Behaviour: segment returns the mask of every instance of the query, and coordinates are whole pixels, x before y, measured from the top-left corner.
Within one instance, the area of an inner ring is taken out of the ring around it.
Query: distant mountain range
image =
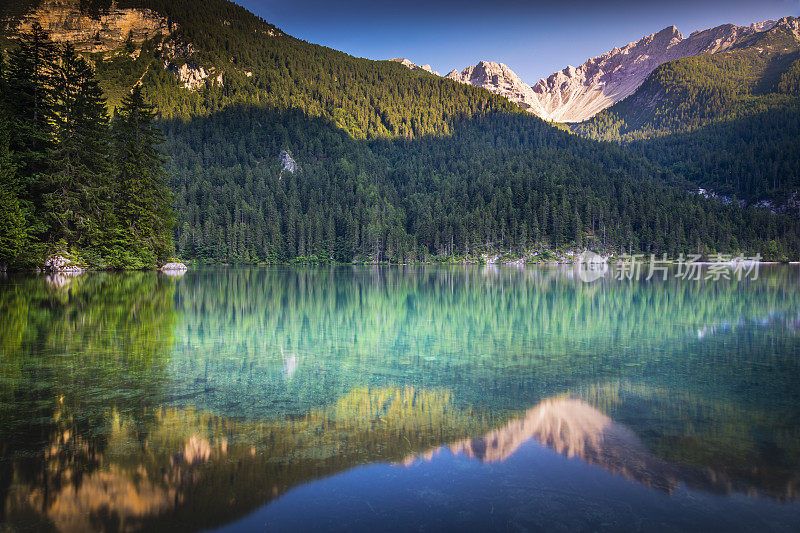
[[[577,68],[569,66],[541,80],[530,88],[509,67],[501,63],[483,61],[459,72],[454,70],[447,74],[447,78],[481,87],[504,96],[545,120],[559,122],[582,122],[632,94],[657,67],[669,61],[693,56],[713,54],[728,50],[748,37],[774,28],[779,22],[770,20],[743,27],[728,24],[693,33],[685,39],[674,25],[641,39],[588,60]]]

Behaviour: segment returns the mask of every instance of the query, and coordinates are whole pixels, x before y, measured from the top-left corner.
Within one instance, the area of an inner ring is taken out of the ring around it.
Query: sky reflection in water
[[[153,273],[91,274],[72,278],[10,277],[0,283],[0,522],[15,529],[181,529],[227,528],[428,529],[475,527],[505,529],[790,529],[800,521],[800,322],[797,266],[765,267],[758,282],[577,282],[566,268],[344,268],[313,270],[270,268],[199,270],[174,279]]]

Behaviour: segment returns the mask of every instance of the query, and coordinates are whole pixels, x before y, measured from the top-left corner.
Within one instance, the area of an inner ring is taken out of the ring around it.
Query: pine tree
[[[9,136],[10,128],[7,109],[8,101],[0,97],[0,267],[6,267],[17,262],[26,251],[27,241],[27,223],[26,210],[24,204],[19,197],[20,190],[18,177],[12,154],[9,149]],[[0,95],[7,95],[5,55],[0,50]]]
[[[128,236],[144,267],[165,259],[173,253],[172,230],[174,219],[171,208],[172,196],[167,187],[164,168],[165,158],[159,148],[164,136],[154,123],[156,117],[153,106],[146,102],[141,87],[137,85],[124,99],[113,120],[114,155],[117,163],[118,212]]]
[[[49,161],[51,166],[45,198],[52,240],[65,239],[69,244],[87,248],[91,248],[101,243],[104,229],[113,226],[113,210],[107,190],[110,183],[110,132],[104,97],[90,65],[76,53],[70,44],[64,46],[53,77],[54,112],[52,122],[54,134],[54,144]]]
[[[7,71],[6,109],[9,116],[10,136],[10,149],[15,153],[19,174],[24,177],[25,196],[30,200],[39,203],[42,192],[37,179],[38,175],[46,171],[48,151],[52,141],[50,123],[53,113],[52,83],[52,68],[56,53],[56,47],[47,34],[38,23],[34,23],[30,32],[21,34],[18,47],[11,51]]]
[[[15,167],[11,153],[8,149],[7,128],[7,122],[0,108],[0,266],[6,266],[15,264],[25,251],[27,240],[26,220],[25,211],[22,203],[18,197],[18,186]]]

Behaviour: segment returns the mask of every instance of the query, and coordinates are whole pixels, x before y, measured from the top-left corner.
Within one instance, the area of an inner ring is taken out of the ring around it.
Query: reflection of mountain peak
[[[483,437],[455,444],[451,447],[453,451],[488,462],[503,461],[515,452],[520,445],[532,438],[570,457],[576,456],[583,457],[591,450],[593,453],[601,447],[605,430],[613,425],[610,418],[583,401],[574,399],[549,399],[529,410],[524,417],[513,421],[503,428],[492,431]]]
[[[667,465],[650,453],[633,431],[621,424],[616,423],[609,417],[585,401],[571,398],[557,398],[546,400],[527,411],[524,417],[511,421],[504,427],[490,432],[482,437],[458,442],[450,447],[452,451],[487,462],[505,461],[524,443],[532,439],[568,457],[576,457],[590,464],[596,464],[614,473],[618,473],[649,486],[655,486],[670,491],[678,485],[677,478]]]

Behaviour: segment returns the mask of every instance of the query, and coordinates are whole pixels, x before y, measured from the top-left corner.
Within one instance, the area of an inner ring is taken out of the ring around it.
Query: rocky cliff
[[[727,50],[745,37],[774,28],[776,21],[766,21],[742,27],[729,24],[693,33],[685,39],[674,25],[587,61],[578,67],[569,66],[529,87],[509,68],[501,63],[482,61],[477,65],[458,72],[454,70],[446,77],[485,88],[505,97],[546,120],[562,122],[581,122],[632,94],[655,68],[668,61],[696,55],[712,54]]]
[[[38,7],[26,13],[20,19],[2,20],[3,33],[12,36],[21,32],[29,31],[34,23],[38,22],[50,35],[53,40],[59,42],[71,42],[78,51],[97,52],[107,51],[119,48],[130,38],[133,42],[138,43],[160,34],[167,35],[171,29],[166,19],[158,14],[148,9],[120,9],[114,1],[110,9],[99,12],[95,17],[81,10],[81,0],[43,0]]]
[[[39,23],[55,42],[70,42],[79,52],[115,52],[121,50],[129,41],[136,45],[160,35],[166,38],[158,45],[157,54],[163,61],[164,69],[172,73],[181,87],[190,90],[197,90],[209,82],[220,86],[224,84],[223,74],[216,71],[216,67],[199,65],[195,58],[197,51],[191,43],[181,42],[173,36],[178,27],[156,12],[143,8],[120,8],[116,1],[111,2],[110,8],[91,13],[82,8],[82,0],[43,0],[36,6],[0,21],[3,34],[12,38],[31,29],[35,23]],[[134,59],[138,57],[139,49],[130,55]]]

